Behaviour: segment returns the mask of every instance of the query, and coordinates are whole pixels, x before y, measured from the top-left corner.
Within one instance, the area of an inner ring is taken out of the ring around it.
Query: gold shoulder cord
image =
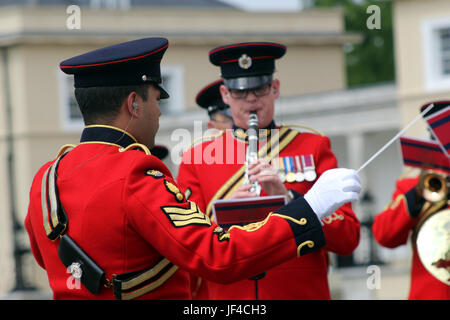
[[[147,146],[144,145],[139,143],[134,143],[132,144],[131,144],[125,148],[121,147],[119,150],[119,152],[123,152],[134,149],[139,149],[145,152],[147,156],[148,155],[151,155],[151,153]]]
[[[57,154],[56,158],[58,158],[63,154],[69,149],[72,149],[76,147],[76,145],[72,144],[66,144],[61,147],[60,148]]]
[[[323,136],[325,135],[321,132],[315,129],[308,126],[303,125],[287,124],[286,124],[282,126],[290,127],[299,128],[303,129],[308,130],[318,135]]]

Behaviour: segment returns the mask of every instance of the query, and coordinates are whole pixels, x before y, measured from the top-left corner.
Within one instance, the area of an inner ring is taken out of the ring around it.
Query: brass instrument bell
[[[447,197],[448,198],[449,189],[449,185],[448,176],[430,170],[428,171],[424,171],[419,178],[418,189],[419,192],[424,199],[432,203],[436,203],[442,200]]]
[[[439,210],[426,212],[420,217],[413,234],[417,250],[418,255],[423,265],[435,278],[450,286],[450,208],[448,208],[449,194],[449,176],[429,170],[421,174],[417,188],[425,200],[439,207],[441,202],[443,207]]]

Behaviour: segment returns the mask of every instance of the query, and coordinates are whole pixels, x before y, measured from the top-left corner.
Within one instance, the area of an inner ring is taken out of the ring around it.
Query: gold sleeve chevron
[[[161,207],[162,210],[166,215],[171,222],[175,227],[183,227],[191,225],[203,225],[210,226],[211,224],[210,218],[200,211],[197,205],[193,202],[188,201],[189,205],[189,208],[187,208],[176,206],[169,206]]]

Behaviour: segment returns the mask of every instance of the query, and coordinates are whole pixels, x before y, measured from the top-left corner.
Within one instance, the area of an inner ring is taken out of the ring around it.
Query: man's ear
[[[230,100],[229,94],[230,96],[228,88],[224,85],[221,85],[219,88],[222,98],[222,99],[224,103],[229,105],[229,98]]]
[[[274,79],[272,82],[272,87],[271,85],[272,92],[274,95],[274,97],[275,99],[279,97],[280,95],[280,83],[279,79]]]
[[[131,115],[136,116],[134,117],[138,116],[139,107],[139,103],[137,100],[138,95],[133,90],[127,97],[125,101],[126,107],[126,108],[130,114]]]

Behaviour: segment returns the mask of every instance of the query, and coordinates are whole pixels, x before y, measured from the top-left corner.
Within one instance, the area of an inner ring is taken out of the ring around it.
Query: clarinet
[[[252,184],[250,192],[256,193],[259,197],[261,190],[261,186],[257,181],[253,182],[249,181],[248,169],[249,165],[257,161],[258,157],[258,118],[255,110],[250,115],[248,123],[248,128],[247,133],[249,145],[248,145],[246,157],[246,177],[245,184]]]

